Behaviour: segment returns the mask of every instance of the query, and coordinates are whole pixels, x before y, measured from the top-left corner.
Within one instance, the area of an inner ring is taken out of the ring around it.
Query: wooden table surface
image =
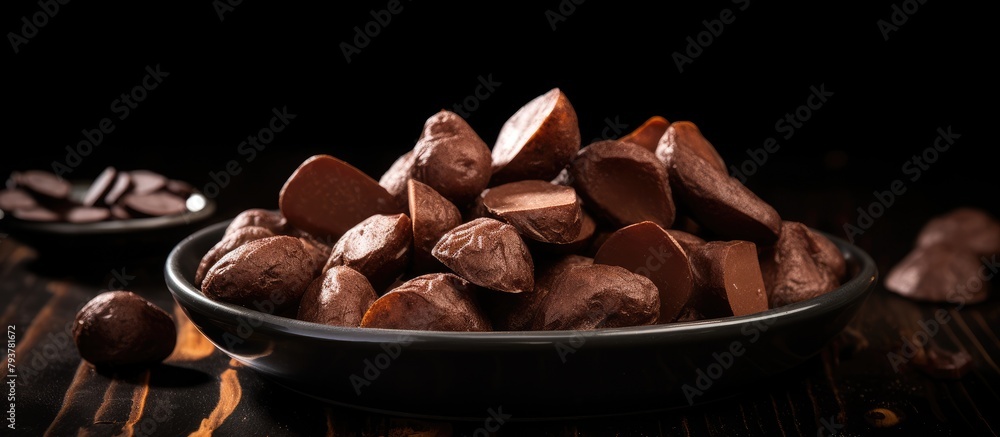
[[[54,256],[20,242],[14,236],[0,235],[0,323],[14,333],[16,360],[16,430],[23,435],[328,435],[401,436],[482,435],[480,423],[450,423],[397,418],[326,405],[278,387],[219,352],[186,319],[165,288],[162,271],[166,248],[79,250]],[[995,435],[1000,428],[996,406],[1000,400],[1000,305],[995,298],[982,304],[963,307],[917,304],[887,292],[880,285],[842,336],[804,365],[756,386],[737,397],[698,408],[652,414],[562,422],[504,423],[496,434],[576,436],[630,435],[922,435]],[[141,294],[172,313],[179,324],[178,347],[164,365],[136,374],[106,374],[81,361],[67,330],[77,310],[93,296],[109,288],[125,288]],[[905,363],[895,370],[887,354],[900,352],[904,342],[926,326],[939,308],[952,317],[929,337],[941,349],[967,352],[973,359],[973,369],[959,380],[936,379]],[[859,239],[859,244],[874,254],[882,273],[909,248],[897,236],[880,239],[877,232]],[[8,393],[8,369],[4,369],[4,393]],[[919,220],[902,229],[906,232],[917,228]],[[876,249],[890,238],[897,243]]]

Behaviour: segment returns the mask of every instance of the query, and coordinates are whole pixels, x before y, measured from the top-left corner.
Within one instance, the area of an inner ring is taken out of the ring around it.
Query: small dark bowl
[[[651,326],[579,331],[465,333],[331,327],[287,318],[210,300],[191,284],[201,256],[222,237],[226,222],[199,231],[178,244],[169,255],[165,269],[167,285],[190,319],[214,344],[230,356],[286,387],[325,401],[372,411],[436,418],[482,420],[491,408],[520,419],[557,418],[621,414],[684,407],[730,395],[742,386],[786,370],[817,354],[850,320],[874,286],[877,275],[875,264],[865,252],[839,239],[831,238],[846,256],[849,280],[836,290],[810,300],[748,316]]]

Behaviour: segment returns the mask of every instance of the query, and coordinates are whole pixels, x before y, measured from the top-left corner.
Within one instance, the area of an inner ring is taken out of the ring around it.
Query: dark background
[[[891,20],[894,2],[744,2],[628,3],[591,0],[578,6],[552,29],[545,11],[560,11],[557,0],[515,6],[506,2],[402,2],[403,8],[348,64],[340,50],[386,1],[330,5],[245,1],[220,18],[212,2],[168,2],[113,4],[67,3],[15,54],[8,44],[4,63],[7,107],[0,175],[17,169],[50,168],[104,118],[112,116],[116,127],[68,177],[90,179],[110,164],[124,169],[149,168],[203,187],[233,159],[242,170],[219,195],[220,219],[249,207],[276,207],[278,189],[294,168],[311,154],[326,153],[345,159],[377,179],[395,157],[412,147],[425,119],[441,108],[450,108],[475,92],[481,75],[502,83],[469,117],[469,122],[490,145],[504,120],[527,101],[555,86],[563,89],[577,109],[584,141],[601,136],[608,118],[635,128],[651,115],[696,122],[729,164],[740,164],[770,136],[782,145],[747,183],[781,212],[786,203],[815,202],[816,217],[788,217],[843,235],[842,224],[856,223],[857,215],[842,213],[873,202],[873,190],[888,190],[891,180],[907,178],[900,167],[933,143],[937,128],[950,126],[963,137],[896,200],[913,218],[910,227],[876,230],[909,239],[924,219],[959,205],[981,206],[996,213],[994,165],[987,152],[996,146],[993,119],[995,56],[988,15],[972,4],[929,0],[884,40],[876,21]],[[285,107],[298,117],[250,163],[237,150],[239,143],[268,124],[272,107]],[[811,87],[822,84],[835,95],[786,141],[775,129],[775,121],[806,102]],[[680,73],[671,58],[726,8],[737,18]],[[158,65],[170,75],[122,121],[111,109],[111,102],[141,82],[146,66]],[[36,1],[4,2],[3,31],[20,33],[22,19],[42,10]],[[836,205],[837,214],[824,215],[824,205]]]

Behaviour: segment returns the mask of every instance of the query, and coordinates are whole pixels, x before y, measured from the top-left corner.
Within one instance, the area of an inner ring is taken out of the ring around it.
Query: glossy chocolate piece
[[[122,204],[132,213],[143,216],[148,216],[153,217],[183,214],[187,211],[186,200],[167,192],[159,191],[148,194],[126,194],[121,200]]]
[[[279,311],[290,308],[296,308],[300,298],[314,278],[311,258],[299,238],[288,236],[274,236],[251,241],[241,245],[224,256],[209,269],[202,284],[201,290],[208,297],[215,300],[244,306],[248,308],[274,308]]]
[[[365,276],[377,292],[383,290],[404,272],[409,264],[413,239],[412,222],[405,214],[374,215],[358,224],[346,232],[333,247],[329,258],[323,270],[342,265],[352,268]]]
[[[195,285],[200,288],[205,277],[211,267],[213,266],[224,256],[247,242],[274,236],[273,232],[266,228],[258,226],[244,226],[232,232],[227,232],[223,238],[217,243],[202,257],[195,276]]]
[[[530,252],[514,227],[496,220],[487,218],[480,218],[454,228],[445,234],[433,248],[432,253],[437,259],[460,276],[475,284],[495,290],[516,293],[534,290],[534,267]]]
[[[696,297],[692,305],[698,312],[707,317],[741,316],[762,312],[768,309],[768,298],[758,260],[756,245],[750,241],[714,241],[705,243],[690,255],[695,274]]]
[[[644,221],[650,221],[668,229],[676,216],[667,174],[662,165],[651,152],[633,144],[612,140],[595,142],[583,149],[572,162],[570,169],[574,186],[588,209],[619,228]]]
[[[240,213],[230,222],[225,231],[226,235],[230,234],[244,227],[253,226],[262,227],[267,229],[276,235],[284,234],[292,232],[286,220],[280,212],[263,209],[253,208],[244,211]]]
[[[132,185],[131,192],[139,195],[152,193],[165,188],[168,181],[166,177],[157,173],[147,170],[134,170],[129,172],[131,177]]]
[[[777,212],[738,181],[727,174],[713,167],[711,163],[687,147],[674,147],[671,160],[666,162],[674,192],[679,200],[702,226],[724,238],[736,240],[747,240],[762,245],[770,244],[777,240],[781,224],[781,219]]]
[[[923,348],[922,353],[918,354],[912,361],[918,369],[930,376],[939,379],[947,379],[956,380],[960,379],[973,368],[973,364],[972,357],[965,351],[952,352],[933,345]]]
[[[109,208],[112,218],[119,220],[124,220],[131,219],[132,215],[125,208],[120,205],[113,205]]]
[[[681,247],[688,255],[699,248],[707,242],[700,237],[685,231],[674,229],[666,229],[665,232],[671,236]]]
[[[620,139],[620,141],[632,143],[638,145],[651,152],[655,152],[660,141],[670,125],[668,120],[660,116],[653,116],[644,122],[642,125]]]
[[[580,149],[581,139],[577,117],[574,109],[566,96],[558,88],[554,88],[523,106],[505,122],[500,131],[492,152],[493,185],[515,181],[533,179],[550,180],[566,167]]]
[[[659,293],[657,287],[647,278],[617,266],[594,264],[587,266],[578,266],[567,270],[561,275],[540,305],[532,324],[533,330],[584,330],[632,326],[650,325],[659,321]]]
[[[28,209],[37,207],[38,204],[33,197],[25,191],[17,188],[12,188],[8,189],[0,190],[0,210],[11,212],[17,209]]]
[[[411,179],[412,170],[415,160],[414,152],[411,150],[398,158],[382,176],[379,181],[379,184],[386,189],[391,196],[396,199],[398,205],[405,208],[408,200],[407,182]]]
[[[108,166],[104,169],[91,184],[84,196],[82,204],[89,207],[96,206],[101,202],[111,189],[117,179],[118,171],[113,167]]]
[[[462,217],[457,207],[427,185],[415,180],[409,180],[408,185],[408,202],[412,227],[414,258],[417,269],[421,271],[436,269],[440,264],[431,253],[436,244],[445,233],[462,223]]]
[[[672,124],[666,129],[655,149],[657,157],[666,165],[670,167],[678,148],[683,148],[692,152],[721,173],[729,175],[725,164],[715,148],[701,133],[696,125],[688,121],[680,121]]]
[[[825,237],[815,234],[801,223],[786,221],[782,225],[779,239],[771,246],[759,246],[759,262],[768,296],[770,307],[774,308],[810,299],[826,293],[838,287],[844,270],[843,257],[837,252],[836,257],[829,253],[830,247],[836,250],[832,243],[824,244]]]
[[[1000,252],[1000,223],[987,213],[981,210],[972,208],[959,208],[944,215],[934,218],[923,227],[917,239],[916,247],[925,247],[941,243],[953,245],[962,248],[966,248],[980,255],[988,256]]]
[[[100,294],[87,303],[76,315],[72,329],[74,341],[82,358],[97,366],[119,366],[150,365],[158,363],[167,358],[173,352],[176,342],[176,325],[167,313],[147,300],[131,292],[125,291],[113,291]]]
[[[72,207],[63,214],[63,218],[66,222],[80,224],[97,222],[106,220],[110,218],[111,214],[109,208],[97,207]]]
[[[464,205],[474,199],[489,183],[491,173],[490,164],[491,160],[489,148],[467,122],[455,113],[448,111],[440,111],[426,121],[421,135],[414,147],[414,162],[411,177],[426,184],[456,205]]]
[[[62,220],[62,216],[58,213],[42,206],[36,206],[34,207],[17,209],[11,212],[11,215],[16,218],[21,220],[39,222],[54,222]]]
[[[52,199],[61,200],[66,199],[69,195],[71,188],[70,184],[55,174],[46,171],[34,170],[28,170],[30,171],[16,172],[11,175],[11,179],[18,188],[24,189],[38,195]]]
[[[583,213],[574,189],[566,186],[555,185],[541,180],[524,180],[494,187],[482,196],[484,205],[491,214],[500,218],[515,227],[522,235],[541,242],[561,244],[573,242],[579,236],[583,220]]]
[[[495,329],[502,331],[513,331],[530,330],[534,319],[540,305],[558,279],[568,270],[578,266],[591,265],[595,262],[592,258],[576,255],[565,255],[552,262],[548,262],[537,267],[534,291],[522,293],[501,293],[486,289],[481,295],[483,307],[489,315]]]
[[[656,223],[646,221],[625,227],[613,233],[600,248],[594,258],[594,263],[619,266],[650,279],[659,291],[659,323],[666,323],[674,320],[691,297],[694,282],[692,268],[687,255],[678,242]],[[756,253],[754,253],[754,264],[756,264]]]
[[[348,267],[338,266],[328,270],[310,284],[300,302],[297,316],[299,320],[336,326],[353,327],[358,327],[367,311],[377,299],[376,293],[364,275]]]
[[[287,180],[281,190],[279,198],[279,204],[282,215],[295,227],[320,237],[337,238],[365,219],[376,214],[390,214],[399,212],[395,200],[382,186],[359,170],[340,160],[327,155],[316,155],[303,162]]]
[[[129,189],[132,183],[131,177],[128,172],[118,172],[114,182],[104,197],[104,203],[107,205],[115,205]]]
[[[990,282],[984,279],[980,272],[984,268],[978,255],[970,250],[946,244],[936,244],[931,246],[920,247],[912,251],[901,261],[888,272],[884,284],[886,289],[911,299],[930,302],[944,302],[960,304],[969,304],[982,302],[988,298],[991,288]]]
[[[365,314],[360,327],[444,331],[491,331],[492,327],[474,299],[475,287],[465,280],[452,274],[436,273],[417,277],[402,284],[384,295],[374,302]]]

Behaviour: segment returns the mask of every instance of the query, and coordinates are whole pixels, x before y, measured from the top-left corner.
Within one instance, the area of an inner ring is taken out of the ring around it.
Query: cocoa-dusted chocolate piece
[[[299,238],[288,236],[274,236],[247,242],[225,255],[209,269],[202,284],[202,292],[208,297],[215,300],[254,308],[268,302],[273,304],[279,312],[285,309],[297,307],[300,298],[313,279],[312,260]]]
[[[286,220],[279,212],[264,209],[255,208],[244,211],[240,213],[230,222],[225,231],[226,236],[244,227],[253,226],[264,227],[276,235],[285,234],[291,231]]]
[[[432,250],[436,244],[445,233],[462,223],[462,216],[456,206],[425,184],[411,179],[408,183],[408,201],[412,230],[415,263],[418,270],[428,270],[441,265],[432,255]]]
[[[148,170],[134,170],[129,172],[132,183],[132,193],[141,195],[153,193],[166,187],[169,180],[162,175]]]
[[[920,301],[968,304],[978,303],[987,299],[991,290],[990,283],[982,278],[980,271],[983,267],[977,254],[967,249],[945,244],[937,244],[912,250],[906,257],[890,270],[885,280],[886,289],[908,298]]]
[[[581,250],[587,247],[596,232],[596,222],[585,212],[583,211],[580,229],[576,236],[566,243],[544,243],[531,240],[532,247],[537,248],[545,252],[560,254],[570,254]]]
[[[653,116],[644,122],[642,125],[620,139],[620,141],[633,143],[642,147],[652,152],[655,152],[659,143],[661,138],[670,126],[670,122],[666,119],[660,116]]]
[[[691,253],[707,242],[700,237],[685,231],[674,229],[667,229],[664,231],[676,240],[684,251],[690,256]]]
[[[17,187],[51,199],[63,200],[68,197],[71,190],[71,185],[66,181],[54,174],[46,171],[36,170],[28,170],[30,171],[16,172],[11,175],[11,179]]]
[[[186,200],[167,192],[159,191],[148,194],[127,194],[121,200],[122,204],[131,212],[138,215],[154,217],[183,214],[187,211]]]
[[[474,299],[475,287],[465,280],[453,274],[433,273],[414,278],[393,289],[374,302],[365,314],[360,327],[375,328],[447,331],[491,331],[492,327]]]
[[[619,266],[650,279],[659,291],[659,323],[666,323],[674,320],[691,297],[693,286],[693,273],[689,258],[678,242],[659,226],[652,222],[646,221],[622,228],[612,234],[599,249],[594,259],[594,263]],[[754,253],[754,264],[756,264],[756,253]]]
[[[1000,223],[987,213],[981,210],[972,208],[959,208],[944,215],[934,218],[923,227],[918,237],[916,246],[920,248],[942,243],[968,249],[980,255],[991,255],[1000,252]]]
[[[743,316],[768,310],[768,298],[759,264],[756,245],[752,242],[735,240],[737,241],[714,241],[706,243],[691,254],[691,259],[695,274],[696,295],[692,307],[705,316],[710,317]]]
[[[174,349],[176,342],[176,325],[167,313],[147,300],[129,291],[112,291],[98,295],[86,304],[76,315],[72,329],[74,341],[82,358],[97,366],[114,366],[118,367],[156,364],[168,357]]]
[[[698,128],[694,123],[687,121],[680,121],[672,124],[666,129],[655,150],[657,157],[666,165],[670,167],[677,149],[682,148],[692,152],[723,174],[728,174],[725,163],[713,145],[703,136]]]
[[[566,167],[580,149],[581,137],[576,113],[568,98],[558,88],[554,88],[523,106],[504,123],[492,151],[493,184],[501,184],[513,181],[532,179],[550,180]]]
[[[108,193],[114,184],[116,180],[118,172],[115,168],[108,166],[95,179],[88,189],[84,196],[82,204],[89,207],[96,206]]]
[[[80,224],[97,222],[106,220],[112,216],[108,208],[98,207],[72,207],[63,214],[63,218],[66,222]]]
[[[400,206],[406,207],[408,199],[407,182],[411,179],[411,175],[415,160],[414,152],[411,150],[398,158],[382,176],[379,181],[379,184],[386,189],[389,194],[394,197]]]
[[[647,325],[655,324],[659,319],[659,293],[657,287],[647,278],[617,266],[594,264],[587,266],[579,266],[566,270],[560,277],[540,305],[532,324],[533,330],[582,330]]]
[[[523,180],[493,187],[482,196],[484,205],[490,213],[504,220],[513,226],[523,235],[541,242],[563,244],[574,241],[579,235],[583,219],[583,214],[575,190],[571,187],[556,185],[540,180]]]
[[[701,225],[724,238],[752,241],[760,245],[769,244],[777,240],[781,224],[781,218],[775,210],[734,178],[716,168],[709,162],[688,147],[674,147],[671,160],[666,162],[671,182],[678,199]]]
[[[373,215],[347,231],[334,245],[324,270],[341,265],[349,267],[363,274],[377,291],[383,290],[405,271],[410,259],[413,240],[412,222],[405,214]]]
[[[513,226],[488,218],[480,218],[456,227],[444,234],[432,250],[432,254],[446,266],[462,277],[475,284],[495,290],[514,293],[529,292],[534,289],[534,266],[529,250]]]
[[[771,246],[759,246],[759,262],[768,296],[770,307],[774,308],[816,297],[837,288],[844,270],[836,260],[837,257],[843,262],[842,254],[834,256],[828,252],[829,246],[822,244],[823,237],[814,233],[801,223],[784,221],[780,229],[780,238]]]
[[[115,180],[104,197],[104,203],[107,205],[115,205],[129,189],[132,183],[130,173],[122,171],[117,173]]]
[[[594,143],[581,150],[571,164],[570,171],[573,178],[573,185],[585,203],[586,207],[618,227],[626,226],[644,221],[651,221],[666,229],[674,222],[675,212],[668,177],[662,165],[651,152],[631,143],[609,140]]]
[[[58,213],[42,206],[36,206],[34,207],[17,209],[11,212],[12,216],[21,220],[40,222],[54,222],[62,220],[62,216]]]
[[[328,155],[316,155],[305,160],[286,181],[279,194],[279,204],[282,215],[295,227],[322,238],[337,238],[366,218],[376,214],[390,214],[400,212],[395,200],[382,186],[359,170],[340,160]]]
[[[490,152],[486,144],[464,119],[451,111],[440,111],[426,121],[421,135],[414,147],[414,162],[411,177],[433,188],[440,194],[457,205],[464,205],[474,199],[488,185],[491,174],[491,159]]]
[[[310,284],[300,301],[297,318],[301,320],[335,326],[358,327],[367,311],[377,299],[376,293],[364,275],[350,268],[342,266],[337,266],[328,270]]]
[[[17,209],[28,209],[38,207],[38,202],[26,192],[20,189],[14,188],[0,190],[0,210],[11,212]]]
[[[574,267],[593,264],[594,260],[588,257],[576,255],[565,255],[556,260],[541,264],[537,269],[534,292],[526,293],[500,293],[487,290],[481,294],[484,309],[489,315],[495,329],[502,331],[511,331],[530,330],[535,316],[541,303],[563,273]]]
[[[258,226],[244,226],[230,233],[226,233],[223,238],[210,249],[203,257],[196,271],[195,280],[195,285],[200,288],[205,277],[211,267],[224,256],[247,242],[264,238],[271,237],[275,235],[272,231],[266,228]]]
[[[332,252],[332,247],[317,239],[311,237],[308,233],[301,232],[297,233],[293,233],[292,236],[298,234],[299,238],[310,257],[312,264],[312,268],[315,276],[320,275],[323,271],[325,266],[329,259]]]

